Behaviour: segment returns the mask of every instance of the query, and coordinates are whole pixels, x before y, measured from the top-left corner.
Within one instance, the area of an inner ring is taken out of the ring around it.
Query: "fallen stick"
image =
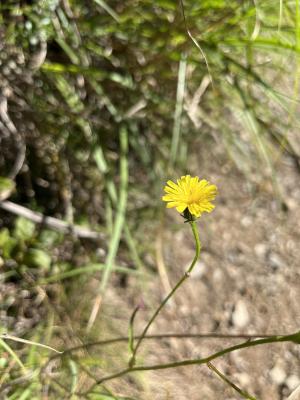
[[[86,228],[81,227],[77,225],[73,225],[59,219],[52,217],[46,216],[38,212],[33,211],[25,207],[9,201],[2,201],[0,204],[0,208],[6,211],[16,215],[21,216],[30,220],[38,224],[40,224],[63,233],[70,233],[80,238],[96,240],[104,237],[100,232],[93,231]]]

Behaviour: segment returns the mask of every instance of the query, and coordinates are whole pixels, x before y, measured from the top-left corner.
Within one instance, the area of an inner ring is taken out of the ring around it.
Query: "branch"
[[[71,233],[80,238],[95,240],[102,238],[102,234],[100,232],[92,231],[86,228],[81,227],[77,225],[73,225],[59,219],[52,217],[46,216],[38,212],[36,212],[22,206],[9,201],[2,201],[0,204],[0,208],[10,213],[29,219],[35,223],[40,224],[57,231],[64,233]]]

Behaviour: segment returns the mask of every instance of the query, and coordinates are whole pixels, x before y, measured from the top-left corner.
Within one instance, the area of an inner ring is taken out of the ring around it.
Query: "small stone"
[[[223,273],[221,269],[220,268],[216,268],[215,270],[214,268],[213,274],[213,278],[214,282],[218,283],[222,282],[223,278]]]
[[[287,399],[288,400],[300,400],[300,384],[291,394]]]
[[[250,378],[248,374],[246,373],[239,373],[235,374],[235,376],[238,380],[240,385],[243,387],[245,387],[249,385],[250,383]]]
[[[241,220],[241,224],[242,226],[247,228],[247,227],[251,226],[252,222],[252,218],[249,216],[244,216]]]
[[[267,251],[268,249],[266,244],[264,243],[259,243],[255,245],[254,249],[256,256],[260,259],[264,259],[267,253]]]
[[[286,384],[289,389],[291,390],[295,390],[298,385],[299,387],[300,383],[300,378],[296,375],[290,375],[286,380]]]
[[[287,200],[286,198],[286,202],[289,210],[292,211],[296,209],[297,209],[297,208],[299,204],[299,202],[292,198],[288,198]]]
[[[14,60],[10,60],[8,63],[9,69],[10,67],[13,71],[16,67],[16,64]]]
[[[98,257],[105,257],[106,253],[106,251],[102,248],[98,247],[100,248],[97,248],[96,253]]]
[[[206,270],[206,264],[202,261],[197,261],[190,275],[192,279],[199,279],[205,274]]]
[[[243,300],[239,300],[236,304],[234,310],[232,314],[232,321],[235,327],[240,328],[242,328],[246,327],[249,322],[250,319],[246,304]]]
[[[269,256],[269,262],[271,267],[275,270],[279,269],[284,267],[284,262],[280,256],[276,253],[275,252],[271,252]]]
[[[270,374],[270,376],[272,380],[275,384],[280,385],[284,383],[286,378],[286,373],[282,367],[278,365],[276,365],[271,369]]]

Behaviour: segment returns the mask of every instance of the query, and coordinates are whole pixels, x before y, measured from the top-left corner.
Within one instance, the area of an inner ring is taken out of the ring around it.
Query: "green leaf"
[[[17,242],[17,241],[15,238],[11,237],[8,229],[6,228],[5,228],[0,231],[0,251],[1,251],[4,258],[10,258],[11,254],[11,252],[15,246]]]
[[[0,177],[0,201],[2,201],[8,198],[11,194],[15,188],[15,182],[12,180],[8,178],[2,177]]]
[[[58,244],[63,240],[63,236],[62,233],[47,229],[43,229],[43,230],[40,234],[39,239],[43,247],[49,247],[54,246]]]
[[[2,369],[6,367],[8,363],[8,360],[6,358],[2,357],[0,359],[0,369]]]
[[[35,224],[27,219],[22,217],[18,217],[15,223],[14,235],[17,239],[22,240],[28,240],[32,238],[34,234],[35,228]]]
[[[40,249],[32,248],[30,249],[29,249],[25,256],[24,260],[26,264],[30,267],[41,268],[44,270],[49,270],[51,263],[51,256],[47,253]]]

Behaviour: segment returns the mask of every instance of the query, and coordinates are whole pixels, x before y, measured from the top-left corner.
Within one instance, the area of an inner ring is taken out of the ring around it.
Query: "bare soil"
[[[201,258],[191,276],[178,291],[175,297],[162,312],[151,329],[151,333],[184,333],[262,334],[286,334],[298,331],[300,324],[300,272],[299,268],[300,252],[300,197],[299,174],[289,158],[283,158],[276,167],[277,180],[285,207],[274,198],[274,190],[269,178],[260,173],[247,178],[239,172],[231,162],[211,159],[208,153],[204,160],[192,159],[191,165],[198,166],[191,172],[207,179],[218,185],[219,193],[214,212],[201,217],[198,223],[202,245]],[[113,322],[114,329],[122,334],[126,333],[129,318],[135,305],[144,304],[136,319],[136,332],[140,332],[151,313],[167,293],[168,282],[174,285],[186,269],[194,255],[194,244],[190,228],[174,210],[169,210],[165,216],[163,232],[158,228],[156,235],[156,258],[148,257],[155,267],[160,266],[160,272],[140,288],[132,277],[126,289],[114,288],[109,291],[101,319],[101,326],[106,327]],[[236,351],[215,361],[214,365],[230,378],[235,384],[262,400],[285,400],[300,383],[300,348],[296,345],[283,343]],[[232,400],[241,397],[204,365],[131,374],[110,384],[121,395],[135,396],[140,399],[213,400],[217,399]],[[171,362],[189,358],[205,357],[229,345],[240,343],[243,339],[173,339],[146,341],[142,346],[139,362],[147,365]],[[115,358],[115,370],[122,369],[126,364],[126,356],[118,357],[120,350],[117,346],[111,349],[111,356]]]

